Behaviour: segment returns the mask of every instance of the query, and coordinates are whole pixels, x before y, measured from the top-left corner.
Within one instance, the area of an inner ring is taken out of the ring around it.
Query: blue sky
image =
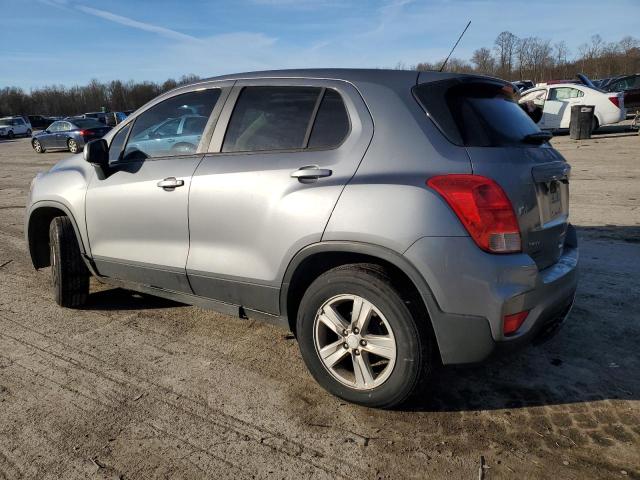
[[[160,81],[190,73],[203,77],[250,70],[304,67],[394,67],[399,61],[409,65],[444,57],[468,19],[473,22],[455,55],[467,59],[476,47],[491,46],[498,32],[508,30],[519,36],[536,36],[554,41],[565,40],[573,54],[591,35],[599,34],[607,41],[617,41],[625,35],[635,35],[640,17],[640,0],[392,0],[245,0],[223,1],[187,0],[0,0],[0,87],[14,85],[26,88],[55,84],[83,84],[94,78],[104,81],[115,79]]]

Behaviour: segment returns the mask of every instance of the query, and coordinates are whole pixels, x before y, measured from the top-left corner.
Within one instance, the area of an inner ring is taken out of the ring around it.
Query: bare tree
[[[498,74],[504,78],[510,78],[513,70],[513,64],[514,56],[518,39],[515,35],[507,31],[503,31],[498,36],[495,41],[494,45],[497,52],[498,60]]]
[[[493,55],[490,49],[484,47],[474,51],[472,56],[471,61],[475,66],[475,71],[479,73],[490,75],[494,75],[496,70],[496,60]]]

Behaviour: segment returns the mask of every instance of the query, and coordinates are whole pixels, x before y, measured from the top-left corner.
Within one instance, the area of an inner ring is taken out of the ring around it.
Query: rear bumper
[[[431,303],[428,307],[442,359],[444,364],[474,363],[484,360],[497,350],[510,350],[531,342],[542,341],[554,335],[569,313],[573,304],[577,283],[578,250],[575,229],[570,226],[562,256],[557,263],[539,272],[531,257],[525,254],[503,255],[491,255],[481,251],[469,237],[441,238],[424,238],[414,244],[405,254],[421,273],[431,288],[433,295]],[[508,337],[503,334],[503,316],[529,309],[529,315],[516,333]]]

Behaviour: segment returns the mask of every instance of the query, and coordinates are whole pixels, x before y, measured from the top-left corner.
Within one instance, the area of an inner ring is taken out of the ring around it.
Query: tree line
[[[162,83],[158,83],[146,81],[140,82],[116,80],[104,83],[94,79],[90,81],[88,85],[67,87],[61,85],[47,86],[33,89],[28,93],[18,87],[5,87],[0,89],[0,116],[13,115],[29,115],[36,114],[45,115],[66,116],[98,111],[103,108],[107,111],[123,111],[136,109],[160,94],[181,85],[197,81],[199,77],[192,75],[184,75],[179,80],[169,79]]]
[[[574,79],[577,73],[583,73],[593,79],[603,78],[640,72],[640,41],[630,36],[626,36],[617,42],[606,42],[598,35],[591,36],[590,41],[579,46],[574,56],[564,41],[553,43],[549,40],[532,37],[521,38],[507,30],[498,35],[492,47],[483,47],[475,50],[469,60],[450,58],[445,67],[445,71],[464,73],[476,73],[500,77],[509,80],[531,80],[536,83],[554,79]],[[426,62],[418,64],[411,68],[418,70],[439,70],[445,59],[432,63]]]
[[[578,47],[577,54],[573,56],[564,41],[555,43],[536,37],[521,38],[506,30],[498,35],[492,47],[483,47],[474,51],[471,59],[450,58],[444,70],[451,72],[485,74],[511,80],[531,80],[537,83],[545,80],[574,78],[577,73],[584,73],[593,79],[640,72],[640,41],[628,35],[617,42],[605,42],[598,34],[591,37],[590,41]],[[0,116],[23,114],[60,115],[64,116],[100,110],[104,108],[108,111],[122,111],[136,109],[163,92],[198,79],[196,75],[185,75],[178,80],[168,79],[164,83],[124,81],[116,80],[104,83],[94,79],[85,86],[47,86],[26,92],[21,87],[5,87],[0,89]],[[419,70],[439,70],[444,60],[432,63],[424,62],[408,68]],[[407,68],[405,64],[399,63],[396,68]]]

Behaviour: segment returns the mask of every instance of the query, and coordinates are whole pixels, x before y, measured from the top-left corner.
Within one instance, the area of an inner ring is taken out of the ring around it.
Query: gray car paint
[[[502,152],[460,147],[449,142],[414,99],[410,89],[418,83],[457,77],[453,74],[424,73],[398,71],[329,69],[246,73],[207,80],[169,92],[150,102],[105,136],[106,141],[151,106],[171,96],[199,88],[223,87],[225,94],[220,97],[196,152],[178,167],[175,160],[156,160],[113,178],[103,178],[97,168],[75,156],[36,178],[29,196],[27,223],[40,202],[60,202],[75,219],[87,258],[96,264],[98,272],[146,291],[195,294],[231,304],[276,315],[285,314],[283,298],[288,288],[292,269],[310,251],[368,252],[394,264],[412,279],[426,304],[444,363],[463,363],[484,359],[498,343],[512,343],[531,334],[573,295],[576,285],[577,245],[557,249],[539,264],[527,253],[494,255],[479,250],[446,203],[424,184],[433,175],[449,173],[481,173],[499,181],[516,207],[525,242],[537,228],[548,242],[560,241],[566,233],[566,210],[561,220],[563,235],[543,222],[531,166],[565,162],[551,147],[537,146]],[[239,86],[252,83],[317,85],[339,89],[347,105],[353,128],[347,141],[336,150],[280,153],[222,154],[219,150]],[[516,337],[504,338],[501,334],[502,316],[524,306],[533,308],[525,324]],[[332,176],[304,184],[289,175],[306,164],[334,170]],[[170,175],[185,180],[185,186],[167,192],[155,184]]]

